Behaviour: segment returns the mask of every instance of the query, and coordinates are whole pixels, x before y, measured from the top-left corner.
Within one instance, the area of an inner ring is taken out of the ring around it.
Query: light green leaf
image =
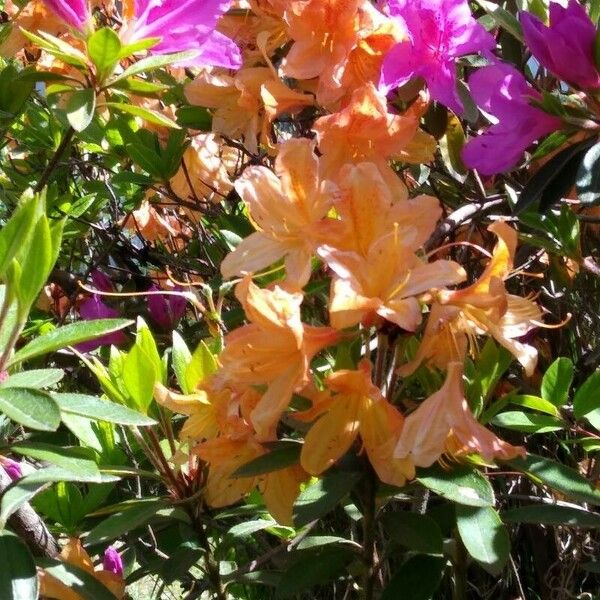
[[[172,341],[172,362],[174,371],[179,385],[184,394],[188,394],[194,391],[187,386],[185,375],[187,368],[192,359],[192,355],[187,345],[179,333],[173,330]]]
[[[9,378],[0,384],[0,387],[15,387],[39,389],[51,386],[61,381],[64,376],[64,372],[60,369],[32,369],[34,370],[24,371],[12,374]]]
[[[491,422],[497,426],[527,433],[538,434],[561,430],[564,429],[564,424],[561,420],[549,415],[542,415],[517,411],[509,411],[496,415]]]
[[[107,102],[102,105],[128,114],[139,117],[147,122],[174,129],[180,129],[179,125],[174,121],[166,116],[162,113],[151,109],[136,105],[119,102]]]
[[[576,391],[573,403],[574,414],[578,418],[586,418],[596,429],[600,431],[600,369],[591,375]]]
[[[95,113],[96,103],[96,96],[94,90],[90,88],[76,90],[70,94],[66,107],[67,119],[72,128],[78,132],[82,132],[89,126],[93,119]]]
[[[49,395],[41,391],[24,388],[1,387],[0,392],[0,411],[16,422],[32,429],[43,431],[55,431],[60,423],[60,413],[57,405]]]
[[[111,72],[119,59],[122,47],[119,36],[111,29],[107,27],[103,27],[95,32],[88,38],[87,43],[88,54],[101,77]]]
[[[82,321],[63,326],[33,340],[15,354],[9,362],[9,367],[21,362],[46,354],[54,352],[60,349],[94,339],[130,326],[133,322],[125,319],[99,319],[90,321]]]
[[[117,82],[142,73],[150,72],[159,68],[189,59],[198,54],[194,51],[176,53],[163,55],[154,55],[141,59],[126,69],[120,74],[110,80],[109,85],[113,85]],[[130,51],[131,46],[123,49]]]
[[[204,341],[200,341],[186,369],[185,376],[187,390],[194,391],[198,385],[207,377],[215,372],[218,367],[216,359]]]
[[[487,571],[494,576],[499,576],[509,559],[510,549],[510,540],[508,533],[496,511],[490,507],[473,507],[461,505],[456,505],[457,525],[460,536],[469,554]]]
[[[563,357],[558,357],[548,368],[542,379],[541,392],[541,397],[559,407],[565,404],[568,399],[569,390],[573,379],[574,371],[573,363],[569,358]]]

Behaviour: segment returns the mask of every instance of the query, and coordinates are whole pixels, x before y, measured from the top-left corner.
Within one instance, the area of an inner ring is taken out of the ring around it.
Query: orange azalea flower
[[[179,238],[183,233],[180,221],[175,216],[165,216],[154,207],[148,200],[144,200],[138,209],[134,210],[126,217],[122,220],[121,225],[134,234],[139,234],[145,238],[148,242],[164,241],[170,238]]]
[[[448,365],[447,379],[441,389],[428,398],[412,413],[406,419],[394,453],[397,458],[411,459],[416,466],[427,467],[439,459],[442,454],[447,453],[457,456],[472,453],[479,453],[487,462],[496,459],[506,460],[525,455],[525,448],[515,447],[501,440],[477,421],[470,410],[464,395],[462,379],[463,373],[463,363],[453,362]]]
[[[68,542],[63,548],[61,552],[61,558],[64,562],[84,570],[93,576],[112,592],[115,597],[120,600],[125,597],[125,583],[123,578],[108,570],[95,570],[91,558],[84,549],[79,539],[75,538],[70,538]],[[40,580],[40,597],[58,600],[83,600],[83,597],[61,582],[57,579],[43,571],[39,570],[38,572]]]
[[[313,356],[326,346],[335,343],[340,335],[331,328],[309,326],[301,323],[300,308],[303,297],[301,293],[290,293],[277,286],[272,289],[259,289],[248,276],[236,287],[236,295],[242,304],[250,323],[235,330],[226,336],[224,352],[220,356],[222,376],[241,384],[252,385],[267,385],[266,391],[250,415],[250,420],[260,439],[273,439],[277,422],[289,403],[293,392],[308,381],[309,366]]]
[[[407,478],[414,478],[414,466],[410,460],[394,458],[393,451],[403,424],[403,417],[397,409],[383,398],[380,390],[371,381],[371,366],[368,360],[362,360],[357,370],[340,370],[327,377],[326,386],[334,395],[325,396],[306,413],[295,413],[293,417],[305,420],[320,416],[306,436],[301,455],[301,463],[304,469],[313,475],[318,475],[330,467],[348,451],[359,434],[368,457],[373,467],[382,481],[391,485],[403,486]]]
[[[403,200],[394,204],[381,175],[373,165],[360,165],[342,171],[351,191],[344,196],[345,200],[340,203],[342,223],[346,212],[350,241],[356,234],[355,243],[342,241],[338,248],[325,244],[318,249],[319,255],[334,273],[332,284],[329,312],[332,325],[337,328],[349,327],[378,315],[409,331],[414,331],[421,322],[421,304],[417,297],[427,291],[464,281],[466,275],[461,266],[452,261],[440,260],[428,263],[414,253],[429,236],[439,215],[439,207],[434,198],[426,197],[412,201]],[[368,181],[372,190],[364,189]],[[411,221],[412,214],[421,216]],[[360,201],[364,190],[364,206]],[[424,209],[418,206],[421,201]]]
[[[231,476],[240,467],[267,452],[265,447],[250,436],[244,439],[230,439],[223,437],[207,441],[196,448],[193,452],[210,465],[205,490],[205,499],[208,505],[217,508],[232,504],[240,500],[257,487],[262,494],[269,512],[281,525],[293,525],[292,513],[293,505],[300,491],[300,484],[308,479],[308,474],[297,464],[259,476],[236,478]]]
[[[182,165],[170,182],[171,188],[175,194],[181,198],[189,198],[195,201],[208,201],[219,204],[229,193],[233,187],[230,175],[236,171],[240,161],[240,151],[222,142],[219,137],[211,133],[192,136],[190,145],[186,150],[182,158]]]
[[[332,204],[336,188],[329,182],[320,180],[318,173],[318,160],[314,152],[314,144],[306,139],[293,139],[282,144],[275,165],[276,176],[270,169],[260,166],[248,167],[236,182],[235,188],[248,207],[249,215],[257,231],[246,238],[222,261],[221,270],[226,278],[263,269],[284,257],[288,284],[300,288],[309,281],[311,270],[311,258],[318,243],[321,226]]]
[[[384,174],[390,171],[388,164],[389,159],[396,159],[408,162],[425,163],[431,161],[436,147],[434,138],[419,129],[420,120],[428,105],[423,96],[419,97],[403,115],[395,115],[388,112],[386,98],[378,92],[373,84],[368,84],[354,91],[349,105],[338,113],[322,117],[315,122],[314,129],[317,134],[318,146],[323,155],[324,177],[335,178],[343,165],[347,163],[374,162]],[[396,173],[389,173],[385,179],[397,178]]]
[[[525,369],[526,374],[531,375],[537,362],[537,351],[534,347],[516,340],[540,325],[542,315],[538,306],[531,300],[507,293],[503,281],[511,272],[517,243],[517,233],[506,223],[500,220],[487,228],[497,236],[498,240],[491,259],[481,277],[473,284],[460,290],[439,292],[438,297],[440,304],[455,309],[460,320],[456,329],[464,331],[462,335],[477,333],[484,333],[490,335],[516,357]],[[458,342],[460,346],[464,346],[464,342]]]
[[[262,144],[269,145],[269,130],[272,120],[281,112],[293,112],[313,103],[312,97],[292,90],[283,84],[269,67],[241,68],[234,76],[214,72],[204,71],[185,87],[186,98],[192,104],[215,109],[213,117],[213,131],[233,138],[242,137],[247,148],[252,152],[257,152],[257,139],[260,135]]]

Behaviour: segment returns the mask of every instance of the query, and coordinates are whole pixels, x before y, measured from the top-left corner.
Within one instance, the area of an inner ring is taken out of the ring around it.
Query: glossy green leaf
[[[100,76],[106,75],[112,71],[120,56],[122,46],[119,36],[111,29],[106,26],[94,32],[88,39],[87,44],[88,54],[97,69]]]
[[[119,404],[93,396],[81,394],[61,393],[56,393],[51,395],[62,413],[79,415],[87,418],[100,420],[123,425],[136,426],[150,426],[156,424],[155,420],[141,413]]]
[[[48,486],[48,482],[29,482],[20,480],[5,490],[0,499],[0,530],[4,528],[9,518],[22,506],[29,501],[46,487]]]
[[[514,508],[507,510],[502,513],[503,522],[538,524],[556,526],[567,526],[585,528],[600,528],[600,514],[577,508],[568,506],[541,503]]]
[[[335,509],[339,502],[351,491],[361,478],[362,474],[355,472],[349,472],[339,471],[326,473],[323,478],[307,486],[299,495],[294,505],[293,514],[296,527],[301,527],[312,521],[321,517]]]
[[[204,341],[200,341],[192,356],[191,360],[186,369],[185,375],[186,385],[188,389],[192,390],[196,389],[197,385],[217,370],[217,363],[216,359]]]
[[[120,512],[113,514],[98,524],[91,530],[86,538],[86,542],[90,544],[103,543],[111,541],[128,532],[149,522],[156,514],[160,510],[169,506],[169,503],[159,499],[155,499],[138,505]]]
[[[543,377],[541,388],[541,397],[559,407],[564,405],[568,399],[569,390],[574,376],[574,369],[572,361],[565,357],[558,357],[548,368]]]
[[[576,180],[576,187],[579,201],[585,206],[596,206],[600,201],[600,144],[594,144],[584,155],[578,170]],[[599,39],[597,35],[595,48],[600,49]]]
[[[526,458],[517,458],[507,462],[512,468],[527,474],[536,484],[543,484],[572,499],[600,506],[600,491],[596,487],[593,482],[589,481],[573,469],[546,458],[533,454],[528,454]]]
[[[241,466],[233,473],[232,477],[252,477],[279,470],[284,469],[298,463],[300,458],[300,453],[302,449],[302,444],[291,441],[281,441],[273,444],[269,452]]]
[[[47,394],[41,391],[25,388],[1,387],[0,392],[0,411],[14,421],[29,428],[42,431],[55,431],[60,423],[60,412],[54,400]]]
[[[574,397],[573,405],[574,413],[577,418],[586,418],[596,429],[600,431],[600,369],[591,375],[577,390]]]
[[[0,531],[0,587],[0,599],[5,600],[37,600],[39,591],[38,577],[34,560],[27,546],[20,538],[8,531]]]
[[[192,392],[193,388],[190,389],[187,384],[185,374],[188,366],[192,359],[192,355],[187,345],[179,333],[173,330],[172,339],[172,361],[173,369],[177,378],[177,382],[184,394],[188,394]]]
[[[493,490],[488,480],[479,472],[464,466],[458,466],[450,470],[445,470],[437,464],[426,469],[418,469],[416,478],[421,484],[442,497],[457,503],[472,506],[493,506],[495,501]]]
[[[508,411],[495,416],[491,422],[497,426],[527,433],[538,434],[561,430],[566,426],[560,419],[549,415],[542,415],[517,411]]]
[[[16,353],[9,362],[9,367],[21,362],[43,355],[54,352],[63,348],[85,342],[122,329],[131,325],[132,321],[124,319],[100,319],[88,321],[82,321],[63,326],[34,339]]]
[[[187,51],[173,54],[159,55],[153,55],[142,59],[136,62],[111,80],[108,85],[110,85],[138,74],[150,72],[159,68],[189,59],[197,54],[193,51]],[[125,47],[123,50],[131,51],[131,47]]]
[[[179,125],[174,121],[166,116],[161,112],[137,105],[125,103],[126,102],[107,102],[102,105],[127,114],[138,117],[150,123],[179,130]]]
[[[410,600],[430,600],[440,586],[447,560],[440,556],[417,555],[409,557],[396,571],[382,593],[381,600],[397,600],[401,598],[410,598]]]
[[[492,575],[497,576],[502,572],[509,558],[510,550],[510,540],[508,533],[496,511],[490,507],[476,507],[457,505],[456,510],[458,531],[467,551],[480,565]]]

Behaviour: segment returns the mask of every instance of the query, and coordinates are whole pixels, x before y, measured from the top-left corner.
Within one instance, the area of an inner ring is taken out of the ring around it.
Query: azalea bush
[[[446,599],[489,598],[557,600],[600,598],[600,503],[599,236],[600,212],[600,4],[595,1],[385,0],[3,0],[0,30],[0,408],[0,600],[244,599],[283,598]]]

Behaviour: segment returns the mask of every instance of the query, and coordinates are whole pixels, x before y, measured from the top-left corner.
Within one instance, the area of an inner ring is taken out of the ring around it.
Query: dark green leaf
[[[479,472],[464,466],[458,466],[449,471],[445,470],[437,464],[426,469],[418,469],[416,479],[424,486],[441,496],[456,503],[474,506],[493,506],[495,501],[493,490],[488,480]]]
[[[568,526],[586,528],[600,528],[600,514],[577,508],[559,505],[545,504],[540,504],[542,503],[514,508],[507,510],[502,513],[502,518],[504,522],[539,524],[557,526]]]
[[[392,576],[382,595],[380,600],[397,600],[402,597],[412,600],[427,600],[431,599],[441,583],[447,560],[440,556],[417,555],[409,557]]]
[[[518,214],[539,200],[540,204],[540,210],[544,211],[550,207],[567,193],[575,183],[578,168],[582,158],[595,140],[594,138],[589,138],[565,148],[542,166],[527,183],[521,194],[519,199],[514,208],[514,212]]]
[[[8,531],[0,531],[0,587],[0,599],[5,600],[38,600],[38,579],[35,562],[25,543],[20,538]]]
[[[441,555],[443,551],[443,539],[441,531],[436,522],[430,516],[405,511],[385,514],[382,521],[387,536],[388,536],[397,543],[413,551],[425,554]]]
[[[0,529],[4,528],[8,519],[24,504],[29,501],[46,487],[48,486],[48,482],[27,482],[23,478],[9,487],[2,495],[0,503]]]
[[[600,492],[594,484],[572,469],[564,465],[534,454],[528,454],[526,458],[517,458],[506,462],[513,468],[526,474],[536,483],[546,485],[570,498],[583,502],[587,502],[596,505],[600,505]]]
[[[457,504],[456,508],[458,532],[469,554],[486,570],[492,575],[497,576],[502,572],[508,560],[510,552],[510,541],[508,533],[496,511],[490,507],[472,507]]]
[[[312,521],[321,517],[333,510],[338,504],[353,488],[361,478],[361,474],[356,472],[333,471],[325,474],[323,478],[305,488],[300,494],[294,506],[294,522],[297,527],[301,527]]]
[[[88,544],[105,543],[110,541],[128,532],[149,522],[156,514],[160,510],[170,505],[162,499],[153,499],[118,513],[113,514],[93,528],[85,539]]]
[[[232,476],[236,478],[243,477],[251,477],[283,469],[298,463],[299,461],[302,444],[291,441],[281,441],[272,445],[271,451],[243,465],[234,472]]]
[[[574,397],[573,405],[574,413],[577,418],[585,418],[598,430],[600,430],[600,370],[593,373],[577,390]]]
[[[586,206],[596,206],[600,201],[600,144],[594,144],[585,154],[577,172],[576,185],[579,201]]]

